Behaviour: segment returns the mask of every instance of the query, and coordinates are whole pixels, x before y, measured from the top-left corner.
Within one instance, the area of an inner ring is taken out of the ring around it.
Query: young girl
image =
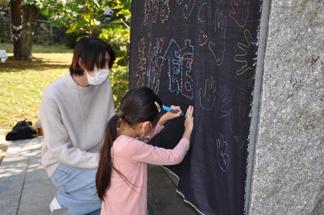
[[[189,148],[189,142],[193,126],[193,106],[188,107],[184,125],[185,130],[182,138],[174,149],[166,149],[153,146],[146,143],[146,140],[148,140],[161,131],[165,123],[170,120],[180,116],[182,113],[180,107],[172,106],[177,113],[168,112],[161,116],[161,100],[148,88],[144,87],[129,91],[122,99],[119,113],[113,116],[110,120],[106,128],[106,135],[100,153],[100,159],[96,179],[96,185],[99,198],[103,201],[101,211],[101,215],[145,215],[147,207],[147,164],[166,165],[173,165],[181,162]]]

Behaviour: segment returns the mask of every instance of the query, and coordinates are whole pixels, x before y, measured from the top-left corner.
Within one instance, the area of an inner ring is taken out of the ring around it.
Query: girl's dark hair
[[[138,88],[128,91],[121,101],[120,112],[114,115],[109,121],[106,127],[104,140],[100,150],[100,157],[99,164],[96,177],[96,186],[98,195],[101,200],[103,200],[106,190],[110,187],[112,172],[114,169],[124,180],[128,180],[114,167],[112,159],[111,150],[114,141],[117,137],[117,127],[119,122],[122,121],[126,122],[130,126],[136,125],[138,123],[142,122],[149,121],[155,126],[159,119],[160,114],[157,105],[154,103],[157,102],[161,108],[162,103],[159,97],[150,89],[146,87],[141,87],[143,88]]]
[[[79,59],[87,70],[93,70],[95,66],[98,68],[103,68],[107,62],[106,56],[105,56],[107,52],[109,56],[108,63],[109,68],[111,68],[113,64],[115,59],[115,55],[113,50],[111,46],[104,41],[98,38],[90,37],[82,37],[77,43],[74,49],[73,55],[72,62],[70,66],[70,71],[71,75],[76,75],[81,76],[84,74],[84,70],[79,66]]]

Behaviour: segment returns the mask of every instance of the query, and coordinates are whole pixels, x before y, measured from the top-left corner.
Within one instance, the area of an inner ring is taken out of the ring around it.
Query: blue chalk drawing
[[[207,8],[208,10],[207,6],[208,6],[206,1],[205,1],[201,3],[198,10],[198,20],[203,23],[205,23],[206,22],[208,17],[207,16]]]
[[[165,52],[164,59],[166,60],[168,68],[167,70],[169,81],[169,88],[168,86],[169,91],[178,95],[180,94],[190,99],[193,99],[193,87],[192,70],[192,66],[194,59],[194,47],[190,39],[185,39],[185,45],[182,49],[179,44],[172,38]]]

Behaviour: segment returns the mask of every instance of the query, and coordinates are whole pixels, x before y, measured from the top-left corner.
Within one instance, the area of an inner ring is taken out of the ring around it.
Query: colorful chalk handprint
[[[244,33],[244,37],[245,41],[242,43],[243,42],[238,42],[237,45],[240,51],[240,53],[234,55],[234,62],[240,63],[241,64],[240,68],[236,70],[236,75],[239,76],[251,71],[252,65],[252,63],[249,63],[250,56],[253,55],[251,47],[252,36],[249,30],[247,29],[245,29]]]

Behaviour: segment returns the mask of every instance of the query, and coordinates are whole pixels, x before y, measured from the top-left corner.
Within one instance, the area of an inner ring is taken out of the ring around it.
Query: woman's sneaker
[[[56,198],[57,197],[54,197],[49,206],[51,213],[52,215],[54,211],[54,210],[61,209],[62,208]]]

